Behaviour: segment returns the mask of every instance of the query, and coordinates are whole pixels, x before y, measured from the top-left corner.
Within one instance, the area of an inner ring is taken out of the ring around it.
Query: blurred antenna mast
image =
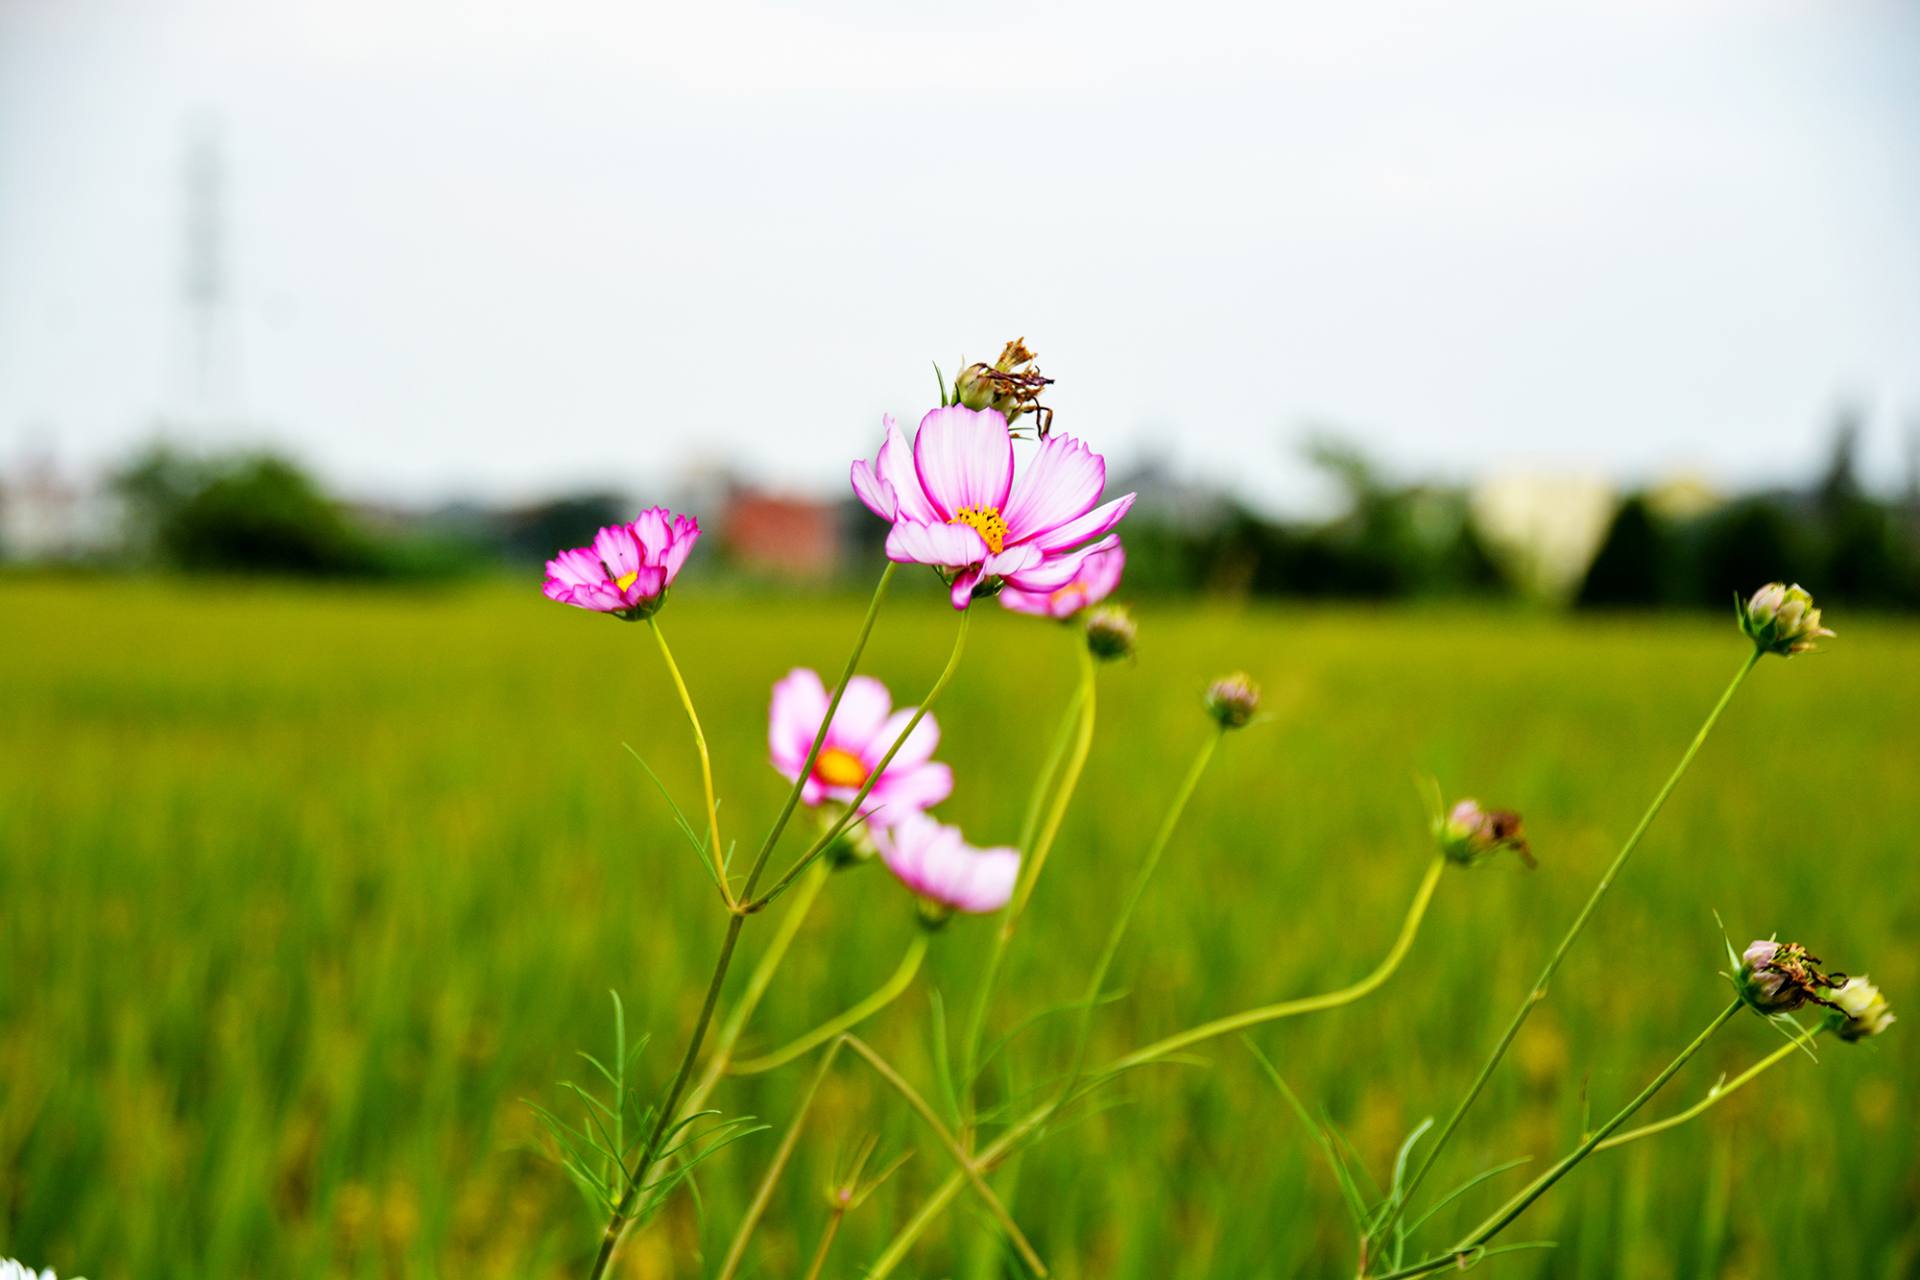
[[[183,169],[183,211],[180,288],[186,331],[187,378],[184,408],[189,421],[202,430],[237,417],[238,345],[229,307],[231,295],[228,262],[227,170],[219,117],[207,113],[189,125]]]

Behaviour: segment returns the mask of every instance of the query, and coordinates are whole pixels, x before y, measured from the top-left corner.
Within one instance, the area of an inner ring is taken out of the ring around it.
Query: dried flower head
[[[1832,998],[1834,991],[1848,981],[1847,975],[1822,973],[1819,966],[1822,962],[1799,943],[1756,940],[1743,953],[1734,983],[1742,999],[1757,1012],[1767,1016],[1794,1011],[1810,1003],[1833,1009],[1838,1009]]]
[[[1843,1041],[1853,1042],[1879,1035],[1896,1020],[1886,999],[1879,989],[1864,974],[1848,978],[1832,995],[1834,1010],[1829,1016],[1829,1025]]]
[[[1104,661],[1112,661],[1130,657],[1134,654],[1137,640],[1137,626],[1129,610],[1122,604],[1100,606],[1088,614],[1085,623],[1086,642],[1094,656]]]
[[[1029,413],[1035,414],[1038,436],[1045,439],[1051,431],[1053,410],[1039,403],[1038,397],[1053,380],[1042,375],[1037,364],[1037,357],[1020,338],[1006,343],[998,359],[991,364],[977,362],[966,367],[955,377],[954,402],[974,410],[993,409],[1003,416],[1010,427],[1016,427],[1019,419]]]
[[[1246,726],[1258,711],[1261,696],[1259,688],[1245,672],[1236,672],[1217,680],[1208,688],[1204,702],[1207,713],[1224,729],[1236,729]]]
[[[1834,632],[1821,626],[1821,611],[1815,607],[1809,593],[1796,584],[1790,586],[1775,582],[1763,586],[1746,601],[1736,600],[1735,609],[1739,627],[1762,651],[1788,656],[1815,649],[1815,639],[1835,636]]]
[[[1462,865],[1471,865],[1503,851],[1513,851],[1529,869],[1536,863],[1524,834],[1522,817],[1515,811],[1486,810],[1473,798],[1459,800],[1446,814],[1435,821],[1435,835],[1445,856]]]

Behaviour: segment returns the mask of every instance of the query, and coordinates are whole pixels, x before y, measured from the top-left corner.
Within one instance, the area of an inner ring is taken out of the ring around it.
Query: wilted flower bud
[[[1123,605],[1105,605],[1092,610],[1086,617],[1085,634],[1089,649],[1097,658],[1108,661],[1131,657],[1134,653],[1137,634],[1136,624],[1129,611]]]
[[[1231,729],[1243,727],[1249,723],[1258,710],[1260,699],[1259,687],[1243,672],[1236,672],[1214,682],[1205,695],[1205,706],[1209,715],[1224,728]]]
[[[1895,1021],[1888,1002],[1877,987],[1864,974],[1847,979],[1832,995],[1835,1010],[1829,1016],[1829,1025],[1842,1040],[1852,1042],[1878,1035]]]
[[[1524,835],[1521,816],[1514,811],[1484,810],[1475,799],[1461,799],[1450,811],[1436,822],[1436,836],[1446,857],[1463,865],[1471,865],[1504,850],[1511,850],[1530,868],[1536,864]]]
[[[1743,953],[1735,984],[1742,999],[1757,1012],[1767,1016],[1794,1011],[1810,1003],[1837,1009],[1831,997],[1832,991],[1849,981],[1844,974],[1825,974],[1818,968],[1820,960],[1798,943],[1781,943],[1771,940],[1755,940]]]
[[[1814,606],[1810,594],[1798,585],[1789,586],[1776,582],[1765,585],[1744,602],[1736,600],[1736,618],[1741,629],[1762,651],[1788,656],[1812,650],[1817,638],[1831,637],[1836,633],[1821,626],[1821,611]]]
[[[1052,410],[1038,403],[1038,397],[1053,380],[1041,375],[1035,354],[1019,338],[1005,344],[999,357],[992,365],[977,362],[962,369],[955,379],[954,394],[956,403],[977,411],[991,408],[999,412],[1011,428],[1025,414],[1032,412],[1038,415],[1040,435],[1045,436],[1051,428]]]

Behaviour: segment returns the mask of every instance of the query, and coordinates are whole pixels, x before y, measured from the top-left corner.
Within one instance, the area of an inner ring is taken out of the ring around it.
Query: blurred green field
[[[678,709],[644,631],[548,604],[532,588],[493,586],[425,595],[282,587],[11,580],[0,589],[0,1253],[92,1277],[581,1276],[599,1224],[539,1149],[527,1097],[549,1102],[610,1037],[609,987],[657,1039],[643,1066],[662,1082],[697,1002],[722,924],[711,890],[625,742],[693,809],[698,775]],[[1198,607],[1146,607],[1139,662],[1104,671],[1093,761],[1008,972],[1001,1025],[1072,998],[1177,777],[1206,731],[1196,698],[1208,677],[1242,664],[1266,684],[1273,718],[1225,743],[1116,969],[1127,992],[1096,1024],[1102,1057],[1219,1013],[1348,982],[1385,952],[1427,857],[1415,774],[1525,813],[1542,866],[1448,873],[1411,959],[1379,995],[1348,1009],[1264,1028],[1256,1037],[1297,1091],[1342,1126],[1377,1176],[1409,1127],[1455,1100],[1526,984],[1744,654],[1731,622]],[[1822,656],[1764,663],[1732,708],[1438,1171],[1435,1190],[1510,1155],[1550,1156],[1577,1139],[1585,1094],[1598,1112],[1623,1102],[1726,1001],[1716,909],[1739,940],[1780,930],[1842,968],[1871,971],[1903,1014],[1920,1003],[1914,832],[1920,828],[1920,629],[1828,613],[1843,635]],[[1867,1046],[1827,1045],[1668,1137],[1596,1157],[1515,1229],[1559,1248],[1495,1260],[1486,1275],[1618,1277],[1920,1275],[1919,1015]],[[1349,1277],[1352,1245],[1330,1176],[1243,1048],[1229,1039],[1196,1063],[1135,1072],[1091,1116],[1032,1151],[999,1182],[1060,1277]],[[709,727],[730,831],[762,832],[784,791],[764,759],[767,690],[793,664],[838,669],[861,602],[714,597],[688,587],[662,616]],[[1011,841],[1075,669],[1068,635],[985,608],[940,718],[959,787],[942,812],[983,842]],[[868,1131],[915,1156],[845,1229],[829,1275],[855,1276],[947,1168],[897,1100],[851,1067],[835,1076],[756,1251],[757,1276],[797,1276],[822,1225],[828,1171]],[[797,1034],[880,983],[915,929],[906,897],[880,868],[835,876],[748,1038],[763,1047]],[[716,1263],[776,1136],[764,1133],[725,1153],[621,1259],[626,1276],[696,1276]],[[937,937],[923,982],[870,1025],[871,1039],[932,1094],[930,990],[963,1010],[989,927],[963,919]],[[911,701],[941,667],[954,623],[929,583],[901,582],[864,665]],[[1650,1108],[1669,1113],[1780,1043],[1758,1019],[1740,1018]],[[915,1276],[1012,1274],[960,1204],[915,1255]],[[783,1124],[811,1066],[723,1086],[715,1104]],[[1059,1070],[1065,1035],[1049,1022],[1013,1050],[1023,1080]],[[1508,1174],[1436,1221],[1467,1226],[1519,1184]],[[754,922],[734,991],[771,925]]]

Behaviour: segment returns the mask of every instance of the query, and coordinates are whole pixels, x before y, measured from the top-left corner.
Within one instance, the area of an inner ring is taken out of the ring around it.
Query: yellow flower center
[[[998,554],[1002,552],[1008,531],[1007,523],[997,507],[988,505],[979,507],[961,507],[947,523],[952,524],[964,524],[974,529],[987,545],[991,553]]]
[[[814,773],[819,780],[829,786],[857,788],[865,783],[868,777],[868,771],[863,761],[853,753],[840,748],[826,748],[820,752],[815,762]]]
[[[615,579],[615,584],[623,593],[635,583],[639,575],[637,570],[624,574]]]

